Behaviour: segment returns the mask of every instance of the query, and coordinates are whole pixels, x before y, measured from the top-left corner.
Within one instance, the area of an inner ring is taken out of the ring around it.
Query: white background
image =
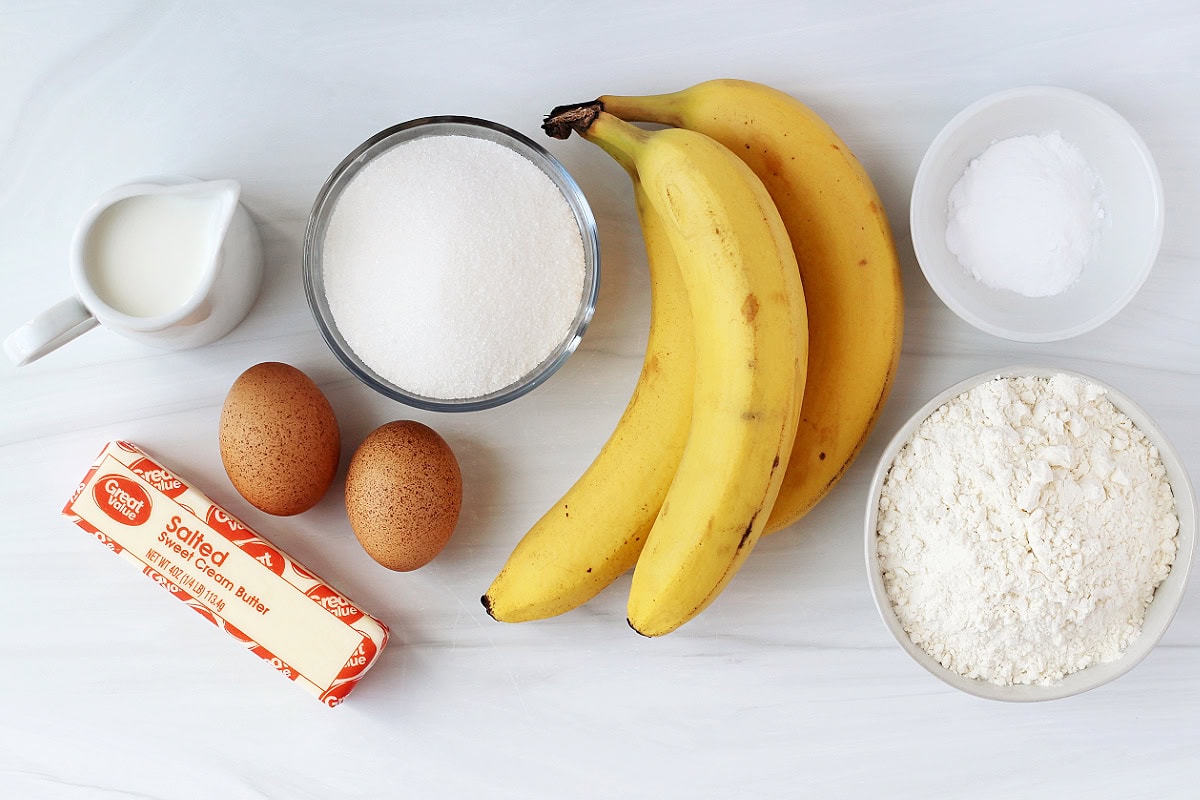
[[[885,439],[938,389],[978,371],[1022,362],[1073,368],[1114,384],[1143,405],[1200,477],[1200,278],[1200,13],[1195,2],[712,2],[638,3],[5,3],[0,13],[0,322],[4,333],[70,292],[65,255],[74,223],[102,190],[145,174],[178,173],[239,179],[267,245],[267,279],[246,322],[219,343],[187,353],[157,354],[100,329],[29,368],[0,368],[0,797],[200,798],[457,797],[1194,797],[1200,790],[1200,591],[1192,588],[1162,644],[1128,676],[1086,695],[1042,705],[1000,705],[956,693],[914,665],[883,628],[867,591],[861,541],[866,484]],[[608,93],[649,94],[724,75],[759,80],[792,92],[825,115],[863,161],[879,186],[902,252],[907,313],[903,359],[891,400],[867,448],[835,491],[796,527],[765,540],[721,598],[697,620],[663,640],[640,639],[624,624],[625,578],[585,608],[548,622],[507,627],[488,618],[477,600],[517,539],[590,461],[624,406],[639,368],[647,321],[647,280],[629,184],[617,166],[584,141],[546,142],[580,181],[600,221],[604,278],[595,320],[578,354],[542,389],[499,410],[449,417],[412,412],[359,386],[327,352],[304,301],[299,268],[302,230],[316,190],[342,156],[375,131],[413,117],[452,112],[494,119],[540,139],[539,121],[552,106]],[[910,250],[907,195],[925,145],[959,108],[993,91],[1038,82],[1089,92],[1124,114],[1146,139],[1162,172],[1168,212],[1161,257],[1142,293],[1111,323],[1067,343],[1022,346],[986,336],[956,319],[927,288]],[[57,514],[92,458],[113,437],[138,442],[393,626],[394,643],[346,704],[332,711],[299,692]],[[275,520],[248,507],[221,468],[215,428],[224,394],[239,372],[262,360],[286,360],[311,374],[329,396],[343,428],[343,460],[374,426],[405,416],[433,424],[458,452],[467,485],[462,522],[446,552],[416,574],[392,574],[370,561],[352,537],[337,490],[303,516]]]

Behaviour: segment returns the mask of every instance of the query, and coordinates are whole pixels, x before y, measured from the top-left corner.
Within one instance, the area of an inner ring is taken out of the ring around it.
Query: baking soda
[[[1093,255],[1098,235],[1107,218],[1100,178],[1087,162],[1078,147],[1064,140],[1059,132],[1038,136],[1029,134],[995,142],[969,165],[948,196],[947,246],[971,275],[990,288],[1012,291],[1028,297],[1057,296],[1074,284]]]
[[[584,248],[576,219],[558,187],[534,163],[500,144],[467,136],[442,135],[420,138],[393,147],[363,167],[343,190],[330,216],[322,253],[325,293],[337,328],[351,349],[376,373],[413,394],[438,399],[471,399],[505,388],[531,372],[569,336],[584,289]]]

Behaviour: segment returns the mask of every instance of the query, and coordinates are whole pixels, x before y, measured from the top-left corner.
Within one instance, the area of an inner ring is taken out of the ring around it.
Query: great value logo
[[[355,652],[346,663],[337,676],[337,680],[348,680],[360,678],[371,665],[378,654],[378,649],[373,641],[364,634],[360,643]]]
[[[363,618],[363,613],[345,598],[326,585],[318,584],[307,591],[306,595],[315,601],[331,614],[349,624]]]
[[[151,501],[146,489],[122,475],[104,475],[96,481],[93,490],[93,498],[98,506],[104,513],[115,521],[130,526],[138,526],[149,520],[151,513]]]
[[[213,504],[209,509],[206,516],[206,523],[216,531],[235,543],[245,542],[255,538],[254,532],[247,528],[244,524],[220,507]]]
[[[269,570],[278,576],[282,577],[285,567],[285,560],[281,553],[274,548],[260,541],[248,541],[237,545],[244,551]]]
[[[147,457],[141,457],[129,466],[130,470],[141,477],[148,483],[169,497],[177,499],[187,488],[180,480],[165,469]]]

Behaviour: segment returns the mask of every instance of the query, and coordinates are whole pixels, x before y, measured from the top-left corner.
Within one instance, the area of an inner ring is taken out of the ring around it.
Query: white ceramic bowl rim
[[[939,679],[964,692],[987,699],[1017,702],[1041,701],[1064,698],[1098,687],[1129,672],[1150,652],[1165,633],[1178,608],[1186,588],[1194,556],[1197,521],[1193,488],[1182,461],[1161,430],[1145,412],[1123,393],[1100,380],[1075,371],[1050,367],[1025,365],[989,370],[955,383],[932,398],[903,425],[886,445],[875,472],[868,495],[865,530],[865,558],[869,585],[879,615],[897,642],[920,666]],[[1050,686],[1026,685],[1001,686],[963,676],[943,666],[912,641],[895,615],[878,567],[877,548],[878,505],[884,481],[897,454],[915,430],[930,414],[954,397],[983,382],[1002,377],[1050,377],[1060,373],[1099,385],[1119,410],[1128,416],[1159,450],[1175,499],[1180,524],[1176,557],[1169,575],[1157,589],[1153,601],[1147,610],[1141,635],[1131,643],[1122,656],[1113,662],[1096,664],[1067,676],[1060,683]]]

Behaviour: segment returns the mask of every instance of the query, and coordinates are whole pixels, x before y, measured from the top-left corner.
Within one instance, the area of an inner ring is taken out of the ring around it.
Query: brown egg
[[[346,480],[346,506],[352,529],[365,551],[380,564],[392,570],[411,571],[427,564],[444,548],[456,526],[462,502],[462,480],[459,465],[451,449],[442,437],[430,428],[416,421],[395,421],[376,428],[360,445],[351,460]]]
[[[226,471],[236,490],[252,505],[270,514],[283,516],[297,514],[312,508],[324,495],[334,480],[340,458],[340,435],[335,415],[328,401],[317,385],[303,372],[287,363],[267,362],[249,368],[234,382],[225,400],[219,423],[220,454]]]

